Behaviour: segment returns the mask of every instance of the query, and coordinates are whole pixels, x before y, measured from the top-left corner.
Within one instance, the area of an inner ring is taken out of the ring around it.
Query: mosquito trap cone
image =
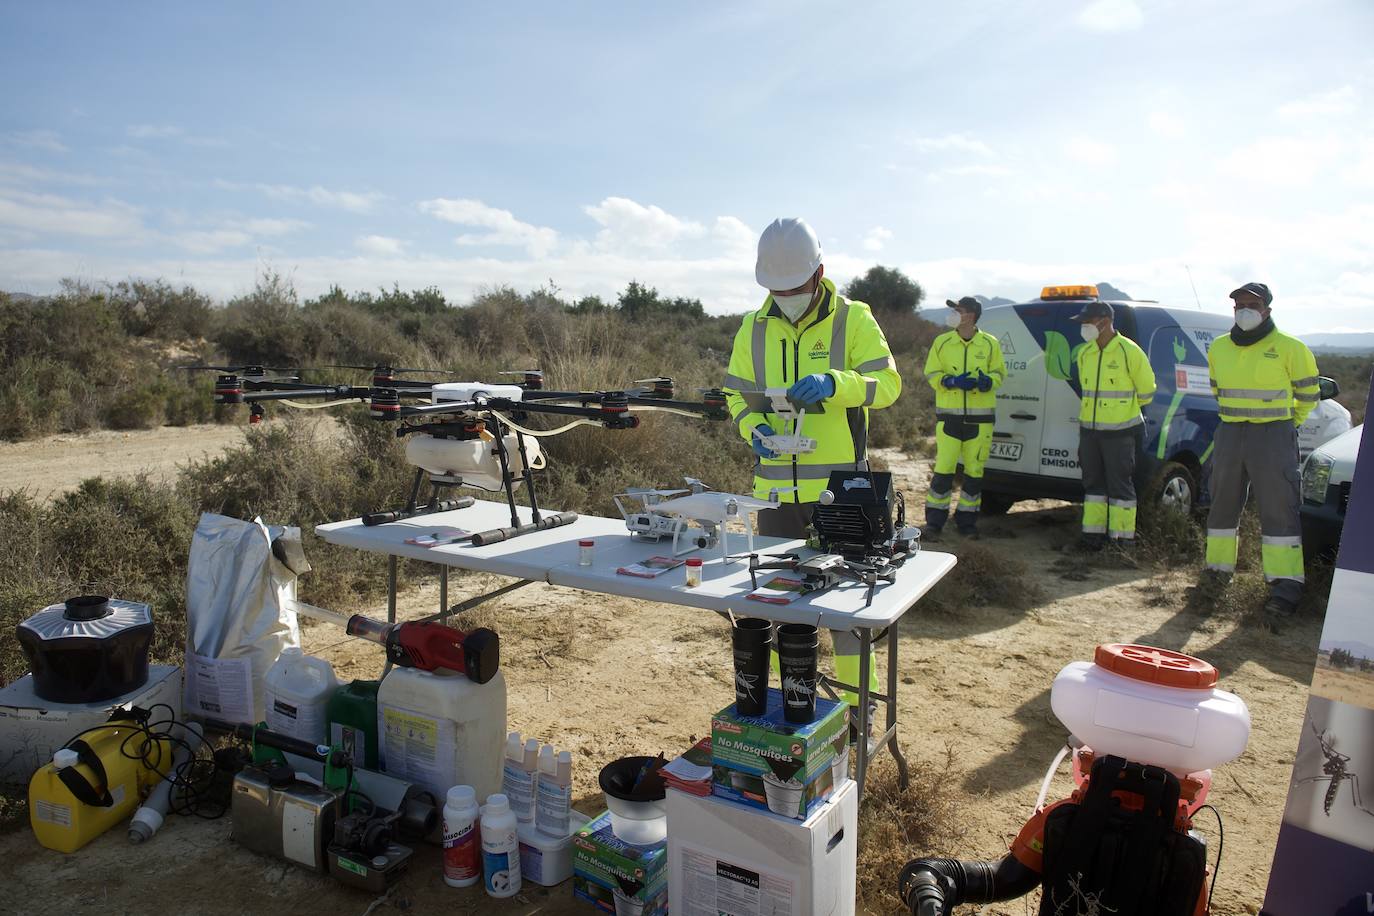
[[[611,815],[612,831],[616,837],[628,843],[646,845],[660,842],[666,835],[666,810],[665,803],[666,787],[660,771],[667,761],[661,755],[657,757],[635,756],[620,758],[603,767],[599,775],[599,782]]]

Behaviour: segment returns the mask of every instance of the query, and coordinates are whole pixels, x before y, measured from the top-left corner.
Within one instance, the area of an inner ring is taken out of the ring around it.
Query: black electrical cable
[[[170,810],[181,815],[193,815],[208,819],[216,819],[228,811],[228,801],[209,798],[217,766],[214,750],[203,737],[197,746],[181,736],[182,733],[194,733],[189,725],[175,718],[175,710],[167,703],[157,703],[147,708],[136,707],[114,714],[119,717],[85,729],[70,738],[63,747],[69,747],[86,734],[120,728],[131,729],[120,744],[120,754],[129,759],[137,760],[145,767],[172,784],[174,791],[170,800]],[[191,756],[179,766],[172,768],[177,749],[186,749]],[[163,767],[164,740],[173,746],[171,757]],[[166,710],[165,718],[154,719],[154,712],[160,708]],[[130,744],[135,738],[142,739],[135,752],[131,752]],[[207,813],[207,801],[213,813]]]
[[[1209,809],[1217,820],[1218,828],[1218,838],[1216,862],[1213,869],[1211,885],[1208,891],[1208,897],[1207,910],[1211,912],[1211,904],[1219,871],[1224,845],[1224,830],[1220,813],[1212,804],[1201,805],[1198,810]]]

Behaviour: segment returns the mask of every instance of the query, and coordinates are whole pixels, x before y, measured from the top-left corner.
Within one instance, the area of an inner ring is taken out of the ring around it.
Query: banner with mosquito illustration
[[[1374,913],[1374,436],[1364,435],[1358,457],[1310,693],[1262,913],[1268,916],[1367,916]]]

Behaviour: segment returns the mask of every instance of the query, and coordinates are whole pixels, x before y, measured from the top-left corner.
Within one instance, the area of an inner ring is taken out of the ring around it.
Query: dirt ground
[[[118,431],[104,430],[82,434],[65,434],[14,443],[0,441],[0,488],[26,491],[41,499],[73,489],[82,479],[98,476],[130,476],[144,471],[156,478],[173,479],[180,465],[218,452],[241,439],[243,426],[202,424],[184,427],[162,427],[150,430]]]
[[[1245,620],[1185,611],[1186,574],[1075,564],[1060,550],[1076,536],[1076,508],[1048,502],[1018,505],[1006,518],[985,520],[983,545],[1012,552],[1028,565],[1028,581],[1049,597],[1029,612],[972,606],[938,617],[915,607],[901,623],[899,739],[909,758],[941,767],[951,749],[954,764],[938,791],[956,796],[958,845],[883,852],[893,865],[885,887],[861,887],[862,912],[896,912],[879,906],[903,861],[922,853],[991,859],[1000,856],[1031,810],[1044,771],[1066,735],[1048,706],[1051,681],[1063,663],[1090,657],[1101,641],[1142,642],[1198,654],[1220,668],[1222,685],[1249,703],[1254,729],[1245,755],[1218,770],[1210,798],[1225,818],[1225,849],[1212,911],[1227,916],[1259,912],[1312,674],[1319,624],[1309,619],[1277,639]],[[731,701],[727,626],[712,614],[531,584],[469,614],[472,622],[496,626],[503,636],[502,661],[509,692],[509,727],[574,752],[575,806],[588,814],[600,810],[595,774],[602,763],[627,753],[675,753],[709,730],[710,715]],[[139,913],[171,907],[184,913],[297,912],[309,909],[363,914],[392,908],[424,913],[557,914],[591,912],[572,901],[570,887],[534,888],[504,903],[442,885],[435,850],[425,849],[388,900],[376,901],[300,869],[247,852],[230,842],[228,819],[210,822],[177,818],[149,844],[132,850],[115,830],[73,856],[40,849],[25,829],[0,836],[0,860],[7,864],[0,911],[19,913]],[[377,648],[322,624],[306,629],[306,649],[331,660],[341,678],[377,676],[383,660]],[[914,505],[924,491],[929,464],[885,454]],[[433,582],[403,592],[400,616],[421,616],[438,606]],[[474,574],[450,581],[450,601],[488,590],[503,580]],[[977,912],[1016,916],[1034,911],[1033,897]],[[1067,793],[1070,782],[1065,766],[1054,783],[1051,798]],[[1198,821],[1216,851],[1215,828],[1204,814]],[[948,536],[938,549],[959,553],[960,539]],[[167,436],[192,448],[185,430]]]

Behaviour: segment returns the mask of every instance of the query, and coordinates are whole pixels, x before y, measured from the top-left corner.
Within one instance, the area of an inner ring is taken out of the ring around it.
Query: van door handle
[[[1009,414],[1012,419],[1028,421],[1037,419],[1037,416],[1020,412]]]

